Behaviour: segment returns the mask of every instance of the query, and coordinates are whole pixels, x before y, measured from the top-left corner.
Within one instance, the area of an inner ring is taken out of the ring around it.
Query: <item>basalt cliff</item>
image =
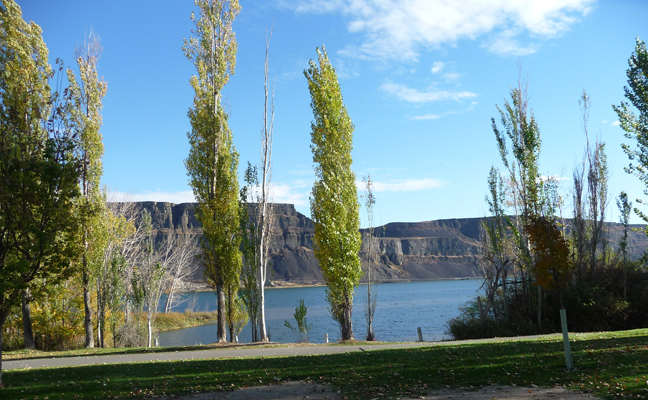
[[[372,281],[390,282],[398,281],[473,278],[482,277],[479,259],[482,248],[479,238],[481,218],[463,218],[410,223],[391,223],[373,229],[372,248],[371,255],[373,260]],[[292,204],[273,204],[274,211],[270,250],[271,256],[269,278],[273,285],[306,285],[323,283],[321,271],[313,251],[313,223],[308,217],[296,211]],[[195,203],[174,204],[162,202],[140,202],[137,206],[150,212],[154,231],[159,237],[166,234],[180,235],[202,234],[201,226],[195,217]],[[628,254],[634,258],[640,257],[648,246],[648,240],[642,232],[631,231],[628,243]],[[622,233],[622,225],[614,223],[606,223],[609,245],[616,249]],[[361,230],[363,241],[360,255],[366,271],[370,239],[368,229]],[[202,281],[202,270],[193,277],[197,281]]]

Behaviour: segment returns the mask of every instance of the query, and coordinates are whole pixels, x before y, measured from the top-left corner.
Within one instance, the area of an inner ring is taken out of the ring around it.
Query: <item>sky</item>
[[[528,83],[529,105],[538,123],[542,139],[540,166],[542,174],[560,178],[566,218],[571,215],[572,170],[583,160],[586,144],[579,101],[584,89],[592,99],[588,127],[590,141],[605,141],[610,172],[608,222],[620,219],[614,199],[624,190],[632,200],[641,197],[644,188],[637,178],[623,172],[629,161],[620,144],[633,142],[625,138],[611,105],[623,102],[628,62],[638,38],[648,40],[648,1],[633,0],[240,0],[241,11],[234,24],[238,47],[235,73],[222,92],[240,162],[240,177],[247,163],[260,163],[265,45],[268,33],[272,30],[269,59],[275,109],[272,180],[274,202],[295,204],[298,211],[309,216],[309,195],[314,179],[309,127],[313,118],[305,72],[309,60],[317,58],[316,48],[324,46],[338,75],[345,104],[355,127],[353,143],[353,168],[362,194],[362,177],[370,174],[375,186],[374,224],[486,216],[487,176],[492,166],[503,169],[491,123],[520,79]],[[190,152],[186,133],[191,129],[187,115],[194,96],[189,80],[196,70],[180,49],[192,33],[191,12],[199,13],[191,0],[86,1],[18,0],[25,20],[40,24],[52,64],[58,57],[74,70],[74,49],[92,29],[101,37],[103,51],[98,73],[109,83],[103,105],[104,171],[102,182],[111,192],[126,193],[135,201],[193,202],[193,197],[183,162]],[[366,210],[361,209],[362,227],[368,226]],[[641,222],[635,215],[630,222]]]

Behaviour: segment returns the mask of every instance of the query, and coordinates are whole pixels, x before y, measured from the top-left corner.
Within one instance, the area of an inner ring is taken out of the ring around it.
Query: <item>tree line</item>
[[[217,328],[218,342],[234,341],[248,320],[252,322],[252,341],[268,341],[264,303],[272,213],[270,191],[274,110],[274,94],[269,83],[269,34],[266,41],[263,123],[260,164],[247,163],[243,186],[239,188],[239,158],[221,99],[221,90],[235,71],[237,44],[232,25],[241,8],[236,0],[197,0],[198,13],[190,15],[195,25],[194,36],[185,40],[181,51],[197,70],[190,80],[195,96],[188,114],[190,152],[184,163],[197,202],[196,215],[204,230],[201,238],[154,234],[150,214],[125,199],[115,199],[100,183],[103,172],[102,102],[109,86],[97,70],[102,51],[99,35],[92,31],[75,51],[78,74],[57,59],[56,70],[48,62],[49,55],[39,25],[23,21],[20,7],[12,0],[1,0],[0,13],[0,349],[20,347],[47,349],[105,346],[153,346],[154,321],[163,292],[167,294],[164,312],[170,311],[197,263],[203,268],[205,280],[217,293]],[[315,251],[324,271],[332,317],[339,322],[343,339],[353,339],[351,323],[353,292],[362,274],[358,253],[360,247],[359,208],[351,157],[353,126],[343,102],[336,74],[323,47],[304,72],[311,94],[314,119],[312,126],[313,156],[317,178],[311,200],[315,230]]]
[[[584,90],[579,101],[584,141],[584,156],[572,170],[572,185],[565,194],[561,189],[558,178],[541,174],[539,163],[541,140],[539,125],[529,107],[526,84],[520,80],[518,87],[511,90],[511,100],[499,108],[500,122],[491,121],[504,172],[492,167],[488,177],[489,192],[486,198],[490,215],[482,223],[482,241],[485,248],[480,262],[485,277],[481,296],[464,307],[462,315],[448,322],[449,331],[456,339],[555,332],[560,324],[558,309],[569,311],[569,329],[577,331],[614,330],[644,327],[648,324],[647,302],[648,284],[647,255],[633,261],[627,257],[629,221],[632,211],[644,221],[648,222],[648,215],[633,203],[623,190],[614,200],[608,189],[609,173],[605,143],[588,132],[588,124],[591,99]],[[630,161],[625,171],[638,177],[645,187],[644,194],[648,194],[648,98],[647,94],[648,56],[644,42],[637,39],[635,50],[629,60],[628,85],[625,89],[626,101],[613,106],[625,135],[631,141],[622,146]],[[618,208],[623,231],[618,247],[614,248],[606,239],[605,217],[613,200]],[[566,203],[571,203],[571,214],[566,213]],[[642,199],[637,199],[635,204],[643,204]]]

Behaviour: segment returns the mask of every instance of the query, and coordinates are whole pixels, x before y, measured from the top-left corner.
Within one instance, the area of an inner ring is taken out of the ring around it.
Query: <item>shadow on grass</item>
[[[74,398],[148,396],[231,390],[238,388],[302,380],[330,384],[352,398],[370,399],[379,396],[420,396],[432,389],[451,387],[476,388],[487,385],[546,386],[563,386],[590,392],[606,397],[624,395],[647,396],[646,383],[648,351],[648,330],[617,334],[577,335],[571,345],[576,370],[566,372],[561,338],[434,346],[406,349],[382,350],[324,355],[246,359],[225,359],[84,366],[52,369],[7,371],[2,378],[11,386],[0,391],[2,399],[16,399],[25,397]]]

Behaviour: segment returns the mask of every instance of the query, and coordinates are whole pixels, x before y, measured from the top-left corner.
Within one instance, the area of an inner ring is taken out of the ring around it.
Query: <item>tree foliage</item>
[[[77,252],[77,219],[71,206],[79,194],[77,184],[79,165],[75,152],[77,143],[73,134],[73,122],[69,115],[69,103],[56,92],[52,94],[48,81],[54,74],[48,62],[48,51],[42,39],[40,27],[34,23],[27,23],[22,19],[20,7],[13,1],[7,0],[0,5],[0,352],[2,345],[2,327],[11,309],[20,299],[21,290],[30,288],[34,292],[39,289],[35,283],[55,284],[72,273],[70,261]]]
[[[227,124],[227,117],[220,100],[220,92],[235,69],[237,45],[232,26],[240,7],[237,0],[199,0],[195,3],[200,7],[200,18],[191,17],[196,26],[195,37],[185,41],[183,48],[185,55],[195,66],[197,75],[192,76],[190,82],[195,92],[193,105],[188,114],[192,129],[188,136],[191,148],[185,164],[198,206],[196,216],[203,226],[202,261],[207,282],[218,291],[218,341],[226,341],[226,307],[224,287],[238,287],[241,258],[239,250],[240,243],[238,209],[238,155],[232,143],[232,133]]]
[[[314,120],[311,124],[311,148],[315,165],[316,180],[313,187],[310,205],[315,234],[313,241],[315,254],[319,262],[327,288],[327,298],[333,318],[339,323],[343,340],[353,339],[351,318],[354,288],[358,285],[362,272],[359,256],[361,241],[359,230],[359,206],[354,174],[351,169],[352,160],[351,156],[353,125],[344,104],[336,73],[329,60],[324,48],[321,50],[317,49],[318,61],[309,60],[309,67],[304,73],[307,79],[310,92]]]
[[[625,169],[627,173],[635,175],[644,185],[644,195],[648,195],[648,51],[644,42],[637,38],[634,52],[628,60],[629,67],[627,70],[628,86],[624,87],[625,96],[628,101],[622,101],[619,106],[613,104],[613,109],[618,115],[621,128],[625,131],[624,136],[633,142],[636,147],[627,143],[622,144],[622,149],[631,162]],[[639,217],[648,223],[648,215],[635,206],[634,211]],[[636,203],[643,204],[643,199],[636,199]]]
[[[107,90],[107,83],[99,77],[97,69],[102,50],[100,38],[92,31],[76,49],[75,53],[80,75],[80,83],[77,82],[74,72],[68,68],[67,73],[72,106],[70,109],[79,142],[77,150],[81,165],[80,187],[82,196],[77,203],[77,213],[80,217],[83,237],[83,251],[81,257],[82,280],[84,291],[86,347],[95,347],[92,321],[92,310],[90,304],[90,282],[99,270],[102,263],[105,241],[101,231],[102,219],[105,215],[105,202],[100,185],[100,180],[103,173],[102,159],[104,152],[103,140],[100,130],[102,123],[101,111],[103,98]]]

